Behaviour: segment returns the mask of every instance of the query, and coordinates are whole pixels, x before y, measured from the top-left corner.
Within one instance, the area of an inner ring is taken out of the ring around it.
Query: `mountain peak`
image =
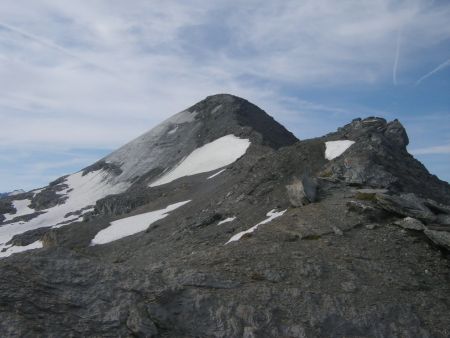
[[[215,130],[227,133],[237,133],[242,135],[246,134],[256,142],[269,146],[275,149],[293,144],[299,140],[283,126],[276,121],[262,109],[250,102],[240,97],[229,94],[217,94],[208,97],[189,108],[188,111],[196,113],[196,119],[204,120],[204,130]],[[260,135],[255,135],[255,132]]]
[[[248,139],[253,145],[260,144],[275,149],[292,144],[298,141],[295,136],[260,108],[244,99],[228,94],[219,94],[210,96],[187,109],[171,117],[106,157],[102,161],[115,168],[120,180],[133,180],[150,172],[155,175],[174,166],[195,149],[227,135],[234,135],[239,138]]]

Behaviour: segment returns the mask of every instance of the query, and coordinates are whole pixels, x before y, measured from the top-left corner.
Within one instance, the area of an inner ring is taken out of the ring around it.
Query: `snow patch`
[[[220,104],[214,108],[211,112],[211,114],[215,114],[222,106],[222,104]]]
[[[170,205],[163,209],[145,213],[121,219],[111,222],[111,225],[97,233],[97,234],[91,242],[91,245],[96,245],[108,243],[146,230],[151,224],[168,216],[170,212],[191,201],[189,200]]]
[[[234,221],[236,218],[236,216],[232,217],[230,217],[223,220],[218,223],[218,225],[219,225],[230,222]]]
[[[14,222],[0,227],[0,251],[6,247],[6,243],[11,240],[13,236],[35,229],[52,226],[59,227],[59,223],[64,222],[63,225],[80,219],[80,215],[75,215],[65,218],[66,214],[80,210],[91,205],[95,205],[96,201],[108,195],[122,192],[129,187],[129,183],[120,183],[112,184],[109,180],[108,172],[101,170],[84,175],[80,172],[67,176],[63,183],[68,184],[68,189],[65,189],[67,198],[64,203],[42,211],[45,212],[27,222]]]
[[[168,134],[173,134],[177,131],[178,127],[179,126],[175,126],[174,128],[169,131],[168,130]]]
[[[221,170],[212,175],[207,178],[208,180],[213,178],[217,176],[226,170],[226,168],[225,168]]]
[[[232,163],[242,156],[250,145],[250,141],[247,139],[242,139],[230,134],[231,135],[224,136],[193,151],[172,170],[149,185],[152,187],[162,185],[173,181],[184,176],[188,176],[200,173],[207,172],[221,168]]]
[[[35,210],[29,207],[30,202],[31,204],[31,200],[27,199],[23,200],[16,200],[12,201],[13,205],[16,210],[16,214],[7,213],[9,214],[4,214],[5,220],[4,218],[4,222],[9,221],[17,217],[26,215],[31,214],[35,212]]]
[[[34,249],[38,249],[43,247],[43,242],[39,240],[25,246],[12,246],[8,247],[4,252],[0,251],[0,258],[3,257],[7,257],[15,253],[23,252],[26,251]]]
[[[39,193],[45,189],[43,188],[38,188],[40,189],[36,189],[31,191],[34,195],[34,196],[38,194]]]
[[[331,141],[325,142],[326,147],[325,154],[325,158],[328,160],[332,160],[337,157],[338,157],[344,153],[351,145],[355,143],[354,141],[348,140],[340,140],[338,141]]]
[[[260,225],[268,223],[272,221],[272,220],[281,216],[287,211],[287,209],[276,213],[276,209],[273,209],[266,214],[267,218],[249,229],[241,232],[232,236],[230,239],[225,245],[231,242],[240,240],[241,239],[243,235],[254,232],[259,226]]]

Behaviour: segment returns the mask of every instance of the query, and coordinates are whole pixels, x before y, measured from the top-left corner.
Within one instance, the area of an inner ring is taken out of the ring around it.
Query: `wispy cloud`
[[[31,40],[40,44],[48,48],[55,50],[64,55],[74,59],[78,61],[87,66],[93,67],[99,70],[105,71],[108,73],[112,73],[111,71],[106,69],[102,66],[98,65],[75,54],[69,50],[46,39],[24,31],[18,28],[5,23],[0,22],[0,28],[11,32],[23,38]]]

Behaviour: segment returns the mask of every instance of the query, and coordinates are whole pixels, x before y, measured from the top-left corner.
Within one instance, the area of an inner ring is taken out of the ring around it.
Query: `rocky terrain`
[[[222,94],[209,97],[168,120],[80,172],[62,177],[41,189],[0,198],[0,331],[3,337],[450,337],[450,185],[433,175],[407,151],[408,136],[400,122],[373,117],[353,120],[335,132],[314,139],[299,140],[262,110],[245,100],[234,96]]]

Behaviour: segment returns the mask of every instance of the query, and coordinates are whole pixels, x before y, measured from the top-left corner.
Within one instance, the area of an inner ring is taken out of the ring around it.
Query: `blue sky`
[[[1,0],[0,5],[0,192],[19,188],[30,189],[47,184],[50,180],[85,167],[175,113],[212,94],[227,92],[246,98],[263,108],[300,138],[314,137],[332,131],[356,117],[381,116],[389,120],[397,118],[406,126],[411,142],[408,150],[422,161],[431,172],[449,182],[450,175],[450,1],[407,1],[375,0],[371,1],[291,0],[240,1],[188,0],[183,1],[55,0]]]

